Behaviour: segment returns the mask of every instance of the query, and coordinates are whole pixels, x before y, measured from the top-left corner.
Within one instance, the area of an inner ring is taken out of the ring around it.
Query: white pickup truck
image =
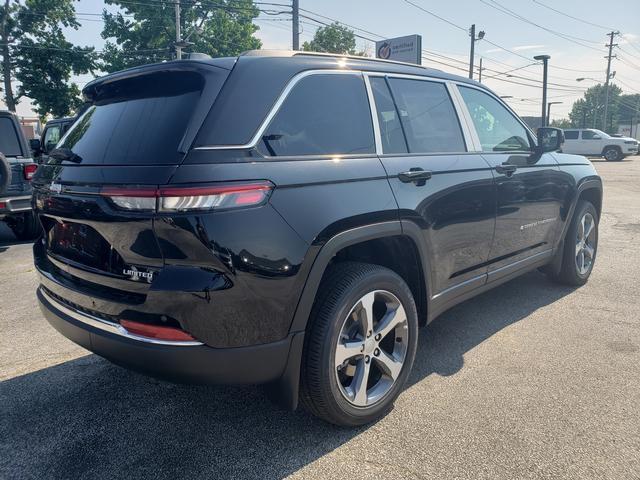
[[[564,153],[603,157],[608,161],[618,161],[629,155],[634,155],[638,153],[638,141],[627,137],[613,137],[597,129],[564,129],[565,141],[561,149]]]

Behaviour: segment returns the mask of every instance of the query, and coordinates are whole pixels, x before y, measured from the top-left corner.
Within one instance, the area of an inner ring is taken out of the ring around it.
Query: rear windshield
[[[177,151],[202,90],[204,82],[202,77],[194,72],[162,72],[108,84],[99,91],[92,104],[73,125],[57,145],[57,149],[68,149],[65,154],[75,163],[86,164],[121,165],[178,164],[183,156]]]
[[[6,156],[22,156],[23,154],[21,148],[19,139],[12,119],[5,117],[0,117],[0,152]]]

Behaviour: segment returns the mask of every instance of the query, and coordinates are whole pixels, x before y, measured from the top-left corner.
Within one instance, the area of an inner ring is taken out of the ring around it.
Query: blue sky
[[[564,103],[552,106],[552,118],[566,116],[574,100],[581,97],[581,90],[596,83],[592,80],[576,81],[577,77],[590,77],[604,81],[607,34],[612,28],[621,32],[616,41],[621,47],[615,51],[619,58],[613,60],[612,70],[616,71],[615,83],[627,93],[640,93],[640,0],[615,0],[606,2],[591,0],[462,0],[455,1],[403,0],[369,1],[363,0],[300,0],[301,13],[328,22],[322,15],[365,30],[356,32],[363,36],[375,39],[413,34],[422,34],[422,44],[428,58],[422,64],[464,75],[468,61],[469,38],[465,30],[474,22],[477,30],[485,30],[486,37],[476,45],[476,63],[483,56],[483,81],[500,95],[514,97],[507,100],[520,115],[539,115],[540,88],[509,82],[536,83],[527,79],[541,79],[542,66],[531,64],[533,55],[550,54],[550,82],[556,83],[549,92],[550,100]],[[291,23],[288,15],[273,16],[263,13],[256,22],[260,28],[256,35],[263,41],[263,48],[291,48]],[[70,31],[68,37],[72,42],[102,48],[104,41],[100,35],[102,25],[97,16],[80,15],[82,26],[78,31]],[[100,0],[81,0],[75,4],[78,13],[100,13],[105,6]],[[319,24],[303,17],[301,41],[310,40]],[[373,54],[375,49],[370,41],[358,39],[358,48]],[[531,23],[527,23],[500,11],[504,6]],[[91,75],[73,79],[82,85],[90,79]],[[27,114],[28,106],[23,103],[19,113]],[[410,3],[429,11],[443,19],[426,13]],[[288,4],[290,0],[262,0]],[[551,8],[575,17],[576,19],[554,12]],[[260,8],[283,9],[276,6]]]

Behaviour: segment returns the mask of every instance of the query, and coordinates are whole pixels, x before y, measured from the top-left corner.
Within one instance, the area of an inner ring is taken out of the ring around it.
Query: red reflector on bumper
[[[195,341],[194,337],[182,330],[176,328],[152,325],[142,323],[123,319],[124,320],[120,320],[120,325],[126,329],[130,333],[137,335],[160,340],[175,341]]]

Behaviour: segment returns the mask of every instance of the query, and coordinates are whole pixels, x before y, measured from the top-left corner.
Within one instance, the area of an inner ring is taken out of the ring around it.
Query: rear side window
[[[6,117],[0,117],[0,152],[6,156],[21,156],[23,155],[18,137],[13,120]]]
[[[465,87],[458,87],[469,111],[484,152],[530,151],[531,146],[528,134],[526,129],[507,108],[491,96],[477,89]]]
[[[568,140],[574,140],[578,139],[579,133],[577,130],[566,130],[564,131],[565,139]]]
[[[427,81],[392,78],[388,80],[397,105],[410,153],[464,152],[466,149],[461,128],[451,100],[444,84]]]
[[[360,75],[342,74],[334,75],[318,74],[303,78],[295,85],[266,129],[259,143],[259,150],[264,154],[270,156],[288,156],[311,155],[367,154],[376,152],[371,115],[363,79]]]
[[[178,148],[200,96],[203,85],[203,78],[195,72],[163,72],[105,85],[92,104],[67,132],[57,147],[70,149],[75,156],[75,161],[84,164],[127,165],[154,164],[177,164],[183,156],[178,152]]]
[[[378,119],[383,150],[384,153],[407,153],[408,149],[401,124],[398,112],[394,104],[391,94],[384,78],[378,77],[371,77],[370,81],[373,94],[375,100]]]

